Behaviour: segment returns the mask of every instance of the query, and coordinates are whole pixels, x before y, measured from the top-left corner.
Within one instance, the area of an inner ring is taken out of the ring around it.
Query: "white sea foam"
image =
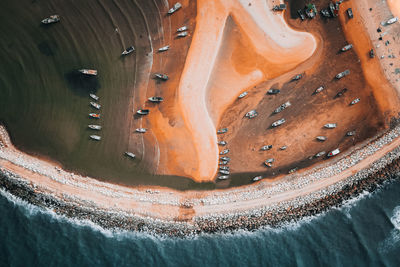
[[[398,248],[398,247],[400,243],[400,206],[396,206],[393,210],[393,214],[390,219],[391,222],[394,228],[390,232],[389,236],[383,241],[378,245],[378,248],[381,253],[386,253],[393,250],[394,248]]]

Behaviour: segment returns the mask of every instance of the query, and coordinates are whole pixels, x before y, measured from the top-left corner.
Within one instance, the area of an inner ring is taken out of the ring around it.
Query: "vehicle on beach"
[[[265,145],[263,146],[262,146],[260,150],[265,151],[272,149],[273,146],[271,145]]]
[[[89,94],[89,96],[93,99],[97,101],[99,100],[99,97],[94,94]]]
[[[289,174],[296,172],[298,169],[298,167],[296,167],[294,168],[289,170],[288,173]]]
[[[228,172],[230,168],[228,167],[230,166],[220,166],[219,169],[224,170],[228,170]]]
[[[286,150],[287,148],[287,146],[283,146],[278,149],[282,150]]]
[[[313,156],[316,158],[320,157],[326,154],[326,152],[324,151],[320,151],[322,152],[319,152]]]
[[[229,178],[229,176],[227,175],[220,175],[219,177],[218,175],[218,180],[225,180]]]
[[[230,162],[226,161],[221,161],[220,160],[219,165],[226,165]]]
[[[348,131],[346,134],[346,136],[354,136],[356,133],[356,131]]]
[[[90,138],[94,140],[99,141],[101,140],[101,137],[97,135],[90,135]]]
[[[125,152],[125,155],[133,159],[137,156],[133,153],[131,152],[130,152]]]
[[[335,76],[337,78],[335,79],[340,79],[350,74],[350,70],[346,70],[340,73]]]
[[[327,137],[325,136],[317,136],[316,138],[317,140],[322,142],[327,140]]]
[[[42,24],[46,24],[46,25],[58,22],[60,21],[60,16],[58,15],[51,15],[50,17],[46,18],[41,21]]]
[[[353,46],[352,44],[349,44],[345,46],[341,49],[341,52],[345,52],[351,49]]]
[[[299,9],[297,12],[301,20],[305,20],[305,18],[306,18],[304,13],[302,9]]]
[[[164,46],[158,49],[158,52],[163,52],[169,50],[170,46],[169,45],[165,45],[167,46]]]
[[[327,156],[330,157],[332,157],[340,153],[340,152],[339,148],[338,148],[334,150],[330,152],[329,152]]]
[[[335,123],[328,123],[323,126],[328,129],[332,129],[337,127],[337,124]]]
[[[248,112],[247,112],[245,116],[249,118],[250,119],[251,119],[257,116],[258,114],[256,110],[252,110]]]
[[[242,93],[237,97],[240,99],[248,95],[248,92],[244,92]]]
[[[269,158],[271,159],[267,159],[264,163],[267,167],[272,167],[274,160],[273,158]]]
[[[280,5],[275,5],[272,10],[275,11],[281,11],[286,10],[287,7],[286,4],[278,4]]]
[[[176,2],[172,8],[168,10],[168,14],[170,15],[172,14],[182,7],[182,4],[179,2],[177,2],[177,4]]]
[[[166,80],[165,81],[169,79],[169,77],[165,74],[156,73],[155,76],[157,78],[162,80]]]
[[[386,25],[389,25],[394,23],[398,21],[398,19],[399,18],[395,17],[390,19],[386,22]]]
[[[334,99],[338,98],[344,95],[344,93],[348,91],[348,90],[349,89],[345,88],[343,89],[335,95]]]
[[[149,114],[149,110],[147,109],[138,109],[136,113],[140,115],[148,115]]]
[[[226,175],[229,175],[231,173],[227,170],[221,170],[220,168],[219,173]]]
[[[149,101],[154,103],[158,103],[163,101],[164,99],[162,97],[154,96],[147,99],[149,100]]]
[[[220,141],[216,144],[223,146],[224,146],[228,143],[225,141]]]
[[[88,75],[96,76],[98,72],[96,71],[98,70],[86,69],[82,69],[78,70],[78,71],[83,74]]]
[[[218,134],[226,133],[228,130],[228,128],[223,128],[217,131]]]
[[[301,79],[303,76],[302,74],[298,74],[292,78],[292,81],[296,81]]]
[[[220,160],[229,162],[230,160],[230,158],[225,156],[223,157],[221,157]]]
[[[146,133],[147,131],[147,129],[145,128],[139,128],[135,129],[136,132],[141,133]]]
[[[220,155],[224,155],[228,153],[229,153],[230,150],[228,149],[226,149],[224,150],[219,153]]]
[[[134,46],[131,46],[127,48],[122,52],[123,57],[125,55],[127,55],[133,52],[134,50],[135,52],[135,50]]]
[[[353,13],[352,8],[348,8],[346,11],[348,15],[349,19],[353,18]]]
[[[93,118],[100,119],[101,115],[96,113],[89,113],[89,116]]]
[[[95,108],[99,110],[101,107],[101,105],[97,103],[93,102],[90,102],[90,105]]]
[[[187,31],[183,31],[185,32],[181,32],[177,34],[178,35],[176,36],[182,38],[180,37],[185,37],[189,34],[188,33]]]
[[[188,27],[187,26],[183,26],[179,28],[178,27],[177,32],[183,32],[188,30]]]
[[[279,113],[288,107],[291,106],[291,103],[288,101],[284,103],[277,108],[275,109],[273,113],[275,114]]]
[[[350,105],[354,105],[360,102],[360,98],[357,98],[353,100],[350,104]]]
[[[313,94],[317,94],[321,92],[325,89],[324,86],[321,86],[319,87],[315,90]]]
[[[280,90],[278,89],[269,89],[267,92],[268,93],[266,94],[273,95],[280,93]]]
[[[102,127],[99,125],[88,125],[89,128],[95,130],[101,130]]]
[[[262,179],[262,176],[257,176],[252,179],[254,182],[258,181]]]
[[[281,119],[280,119],[276,121],[271,124],[272,127],[277,127],[281,125],[286,122],[284,118],[283,118]]]

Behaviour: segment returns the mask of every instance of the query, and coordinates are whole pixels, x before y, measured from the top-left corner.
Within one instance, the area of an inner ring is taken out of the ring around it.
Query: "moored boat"
[[[127,55],[133,52],[134,50],[135,52],[135,50],[134,46],[131,46],[127,48],[122,52],[122,55]]]
[[[149,110],[147,109],[139,109],[139,111],[138,109],[136,113],[140,115],[145,115],[149,114]]]
[[[165,45],[167,46],[164,46],[158,49],[158,52],[163,52],[169,50],[170,46],[169,45]]]
[[[177,32],[183,32],[188,30],[188,27],[187,26],[183,26],[179,28],[178,27]]]
[[[99,141],[101,140],[101,137],[97,135],[90,135],[90,138],[94,140]]]
[[[252,179],[254,182],[257,181],[261,180],[262,178],[262,176],[257,176]]]
[[[144,133],[148,130],[145,128],[137,128],[135,131],[139,133]]]
[[[93,118],[99,119],[101,116],[100,114],[94,113],[89,113],[89,116]]]
[[[95,130],[101,130],[102,126],[98,125],[88,125],[89,128]]]
[[[218,179],[221,180],[225,180],[229,178],[229,176],[227,175],[222,175],[218,176]]]
[[[42,24],[48,24],[55,23],[60,21],[60,16],[58,15],[51,15],[50,17],[46,18],[41,21]]]
[[[181,32],[177,34],[177,37],[185,37],[189,34],[188,33],[187,31],[183,31],[185,32]]]
[[[244,91],[246,92],[241,93],[238,97],[240,99],[248,95],[248,92]]]
[[[93,102],[90,102],[90,105],[95,108],[99,110],[101,107],[101,105],[97,103]]]
[[[89,94],[89,96],[93,99],[97,101],[99,100],[99,97],[97,95],[93,94]]]
[[[81,73],[87,75],[91,75],[96,76],[98,72],[96,71],[98,70],[88,69],[79,69],[81,70],[77,70]]]
[[[182,4],[180,2],[176,2],[178,3],[175,3],[173,7],[168,10],[168,14],[170,15],[172,14],[182,7]]]
[[[162,80],[166,80],[165,81],[169,79],[169,77],[165,74],[156,73],[155,76],[157,78]]]

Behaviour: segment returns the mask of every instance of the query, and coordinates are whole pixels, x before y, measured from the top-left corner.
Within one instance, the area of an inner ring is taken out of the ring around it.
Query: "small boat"
[[[332,157],[340,153],[340,152],[339,148],[338,148],[334,150],[330,152],[329,152],[327,156],[330,157]]]
[[[220,160],[219,165],[226,165],[230,162],[226,161],[221,161]]]
[[[356,131],[350,131],[346,133],[346,136],[354,136],[356,133]]]
[[[390,19],[385,23],[388,25],[392,24],[398,21],[398,19],[399,18],[395,17]]]
[[[292,78],[292,81],[300,80],[303,76],[302,74],[298,74]]]
[[[220,158],[222,161],[226,161],[229,162],[230,160],[230,158],[225,156]]]
[[[101,107],[101,105],[97,103],[93,102],[90,102],[90,105],[95,108],[99,110]]]
[[[224,146],[228,143],[225,141],[220,141],[216,144],[223,146]]]
[[[183,31],[185,32],[181,32],[177,34],[177,37],[185,37],[189,34],[188,33],[187,31]]]
[[[288,107],[292,105],[291,104],[290,101],[288,101],[284,103],[277,108],[275,109],[273,113],[276,114],[281,112]]]
[[[248,95],[248,92],[244,92],[242,93],[237,97],[240,99]]]
[[[162,97],[154,96],[147,99],[151,102],[158,103],[163,101],[164,99]]]
[[[221,180],[225,180],[229,178],[229,176],[227,175],[222,175],[218,176],[218,179]]]
[[[286,122],[284,118],[281,119],[276,121],[271,124],[272,127],[277,127],[281,125]]]
[[[169,77],[165,74],[156,73],[155,76],[157,78],[162,80],[166,80],[165,81],[169,79]]]
[[[165,45],[167,46],[164,46],[158,49],[158,52],[163,52],[169,50],[170,46],[169,45]]]
[[[45,25],[55,23],[60,21],[60,16],[58,15],[51,15],[50,17],[46,18],[41,21],[42,24],[47,24]]]
[[[135,50],[134,46],[131,46],[127,48],[122,52],[123,57],[125,55],[127,55],[133,52],[134,50],[135,52]]]
[[[226,133],[228,130],[228,128],[223,128],[217,131],[218,134]]]
[[[267,94],[272,95],[280,93],[280,90],[278,89],[269,89],[267,92]]]
[[[137,128],[135,131],[139,133],[146,133],[147,129],[145,128]]]
[[[91,75],[96,76],[98,72],[96,71],[98,70],[86,69],[80,69],[79,72],[86,75]]]
[[[337,78],[335,79],[340,79],[350,74],[350,70],[346,70],[340,73],[335,76]]]
[[[257,176],[252,179],[254,182],[258,181],[262,179],[262,176]]]
[[[183,26],[179,28],[178,27],[177,32],[183,32],[188,30],[188,27],[187,26]]]
[[[317,140],[322,142],[327,140],[327,137],[325,136],[317,136],[316,138]]]
[[[337,124],[335,123],[328,123],[323,126],[328,129],[332,129],[337,127]]]
[[[89,113],[89,116],[93,118],[99,119],[101,116],[100,114],[94,113]]]
[[[229,153],[230,150],[228,149],[226,149],[224,150],[219,153],[220,155],[224,155],[228,153]]]
[[[263,163],[268,167],[272,167],[272,163],[274,162],[274,159],[272,158],[268,159]]]
[[[320,151],[322,152],[319,152],[313,156],[316,158],[320,157],[326,154],[326,152],[324,151]]]
[[[314,94],[317,94],[323,91],[324,90],[324,86],[321,86],[317,88],[314,92]]]
[[[230,169],[229,166],[220,166],[219,169],[224,170],[229,170]]]
[[[136,113],[140,115],[145,115],[149,114],[149,110],[147,109],[139,109],[139,111],[138,109]]]
[[[257,116],[258,114],[256,110],[252,110],[248,112],[247,112],[245,116],[249,118],[250,119],[251,119]]]
[[[360,98],[357,98],[353,100],[350,104],[350,105],[354,105],[358,103],[360,100]]]
[[[182,7],[181,3],[179,2],[177,2],[177,4],[176,2],[172,8],[168,10],[168,14],[170,15],[172,14]]]
[[[343,52],[345,52],[351,49],[353,46],[352,44],[349,44],[345,46],[340,50]]]
[[[101,130],[102,126],[98,125],[88,125],[89,128],[95,130]]]
[[[265,145],[263,146],[262,146],[260,150],[265,151],[269,150],[274,146],[270,145]]]
[[[340,97],[344,95],[344,93],[346,93],[348,89],[346,88],[343,89],[336,94],[334,98],[335,99]]]
[[[221,170],[220,168],[219,173],[226,175],[229,175],[231,173],[227,170]]]
[[[298,169],[298,167],[296,167],[294,168],[289,170],[288,173],[289,174],[296,172]]]
[[[90,138],[94,140],[99,141],[101,140],[101,137],[97,135],[90,135]]]
[[[130,152],[125,152],[125,155],[133,159],[137,156],[133,153],[131,152]]]
[[[97,101],[99,100],[99,97],[94,94],[89,94],[89,96],[93,99]]]
[[[282,150],[286,150],[287,148],[287,146],[283,146],[278,149]]]

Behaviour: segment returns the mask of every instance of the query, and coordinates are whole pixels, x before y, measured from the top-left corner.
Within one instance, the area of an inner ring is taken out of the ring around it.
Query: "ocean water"
[[[100,228],[94,224],[65,218],[48,211],[44,211],[17,199],[2,190],[0,197],[0,266],[400,266],[400,180],[383,186],[373,193],[366,193],[355,199],[348,201],[342,208],[335,208],[323,214],[291,224],[279,229],[262,229],[251,232],[241,231],[227,234],[201,235],[184,239],[156,237],[144,233],[122,232],[115,233]]]

